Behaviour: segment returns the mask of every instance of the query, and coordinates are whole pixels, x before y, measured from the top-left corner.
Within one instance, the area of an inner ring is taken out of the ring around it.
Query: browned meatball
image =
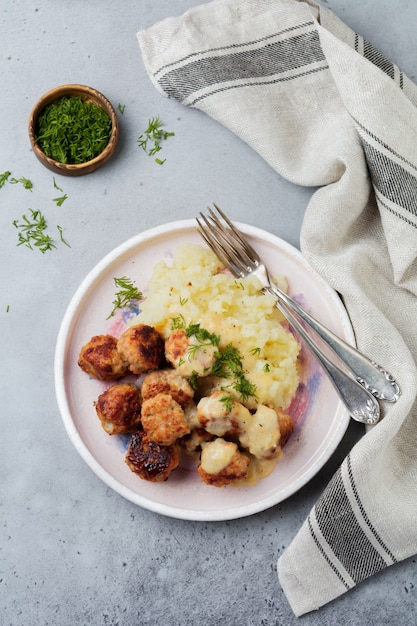
[[[190,432],[190,427],[185,416],[184,410],[181,407],[170,395],[161,393],[143,402],[141,415],[143,427],[151,440],[165,446],[170,445],[177,440]]]
[[[175,370],[166,369],[152,371],[145,375],[142,385],[142,396],[144,400],[155,396],[160,393],[169,394],[183,409],[193,398],[194,392],[188,380],[179,375]]]
[[[148,370],[157,369],[163,360],[164,356],[164,342],[160,334],[153,327],[143,324],[138,324],[127,329],[120,337],[117,343],[117,349],[122,358],[127,362],[129,370],[135,374],[140,374]]]
[[[167,359],[175,366],[179,359],[183,359],[186,357],[189,346],[189,340],[184,329],[176,329],[170,334],[168,338],[165,342],[165,347]]]
[[[247,476],[250,463],[250,458],[247,454],[240,452],[236,444],[220,438],[215,439],[215,440],[204,445],[201,457],[201,462],[198,468],[198,472],[204,482],[209,485],[221,487],[243,479]]]
[[[145,480],[153,482],[161,482],[167,480],[172,471],[178,467],[180,460],[180,449],[177,443],[169,446],[163,446],[149,439],[148,435],[143,431],[138,431],[131,436],[129,447],[125,457],[125,461],[131,470]]]
[[[126,433],[136,431],[139,425],[141,418],[141,398],[139,390],[135,385],[128,383],[119,383],[110,387],[100,395],[95,403],[96,412],[101,422],[103,428],[109,435]]]
[[[246,427],[246,422],[250,420],[250,414],[248,409],[227,393],[220,390],[215,390],[210,396],[201,398],[197,406],[197,415],[199,423],[210,433],[219,437],[237,435]]]
[[[191,430],[191,433],[183,438],[180,442],[183,448],[188,454],[193,455],[201,450],[201,446],[215,438],[203,428],[196,428]]]
[[[201,377],[208,376],[211,372],[218,353],[218,347],[211,343],[200,343],[193,335],[188,337],[184,329],[175,329],[165,341],[165,355],[168,362],[172,364],[179,374],[185,377],[190,377],[196,374]]]
[[[79,355],[78,364],[82,370],[92,377],[99,380],[106,381],[111,381],[119,379],[127,373],[128,369],[126,361],[117,350],[117,339],[110,335],[98,335],[92,337],[88,343],[82,347]]]
[[[289,439],[294,429],[294,423],[291,417],[287,414],[281,409],[275,406],[275,410],[277,414],[280,433],[280,444],[281,448],[285,446]]]

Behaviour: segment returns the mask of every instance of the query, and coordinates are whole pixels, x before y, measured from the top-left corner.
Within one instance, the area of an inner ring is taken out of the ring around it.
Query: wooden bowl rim
[[[37,157],[43,164],[54,172],[69,175],[79,175],[94,171],[106,163],[114,153],[118,139],[119,133],[119,122],[114,108],[110,101],[99,91],[91,87],[81,84],[67,84],[53,88],[41,96],[32,109],[29,117],[28,128],[30,142],[34,152]],[[93,102],[105,110],[109,116],[112,124],[112,129],[108,144],[101,153],[92,159],[81,164],[68,164],[57,161],[49,157],[41,150],[36,141],[36,135],[35,131],[37,119],[44,108],[56,100],[65,96],[79,96],[85,100]]]

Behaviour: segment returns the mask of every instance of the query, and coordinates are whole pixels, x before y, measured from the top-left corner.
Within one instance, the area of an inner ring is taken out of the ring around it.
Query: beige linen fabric
[[[356,444],[278,563],[279,580],[296,616],[317,609],[378,571],[417,552],[417,401],[417,315],[417,89],[401,71],[326,9],[314,3],[291,0],[215,0],[176,18],[170,18],[137,34],[144,61],[154,86],[164,95],[204,111],[251,145],[278,173],[297,184],[318,187],[306,211],[301,234],[301,250],[309,261],[342,296],[353,324],[359,348],[394,374],[402,389],[402,396],[396,404],[381,403],[383,419]]]

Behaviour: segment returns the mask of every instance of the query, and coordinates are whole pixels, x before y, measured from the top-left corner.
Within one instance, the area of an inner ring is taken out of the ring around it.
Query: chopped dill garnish
[[[220,337],[214,333],[210,333],[207,329],[201,327],[199,323],[190,323],[188,327],[185,330],[186,336],[189,337],[193,336],[198,341],[200,345],[211,345],[218,346],[220,341]]]
[[[29,209],[30,213],[29,217],[25,214],[22,216],[21,221],[15,220],[12,223],[18,231],[18,241],[17,246],[23,245],[32,250],[37,248],[43,253],[57,248],[56,244],[52,237],[47,232],[47,224],[46,219],[41,211]],[[59,233],[61,242],[70,247],[69,243],[64,239],[62,227],[58,225],[57,229]]]
[[[247,400],[250,397],[256,397],[256,385],[252,383],[246,378],[243,367],[242,356],[238,348],[229,343],[222,349],[218,349],[215,355],[215,361],[211,370],[211,375],[220,378],[234,379],[230,386],[233,389],[240,395],[243,400]],[[194,337],[196,342],[188,346],[188,353],[191,359],[199,349],[205,346],[212,345],[218,348],[220,343],[220,336],[210,332],[198,323],[191,323],[187,325],[183,314],[171,319],[171,330],[183,329],[187,337]],[[194,386],[197,381],[196,374],[193,379]],[[179,365],[185,362],[181,359]]]
[[[53,198],[53,201],[58,205],[56,206],[61,206],[68,197],[66,193],[63,196],[55,198]],[[58,186],[58,185],[55,180],[55,177],[53,177],[53,182],[54,188],[63,193],[64,193],[62,188]]]
[[[56,246],[52,238],[46,231],[47,225],[45,217],[40,211],[29,210],[31,214],[29,218],[25,213],[22,217],[22,221],[14,220],[13,224],[18,230],[18,241],[17,246],[24,245],[32,250],[35,248],[39,249],[43,253],[57,247]]]
[[[193,371],[189,379],[188,378],[190,386],[191,384],[192,389],[196,390],[199,376],[198,372],[194,371]]]
[[[170,132],[163,130],[164,124],[158,115],[148,120],[148,126],[145,131],[141,134],[137,140],[138,144],[149,156],[153,156],[159,152],[162,149],[161,142],[166,140],[170,137],[174,136],[175,132]],[[166,159],[155,158],[155,162],[161,165],[165,162]]]
[[[234,383],[233,387],[240,395],[244,401],[251,397],[256,397],[256,385],[252,383],[244,376],[243,372],[241,372]]]
[[[118,107],[117,107],[119,112],[123,115],[125,110],[126,105],[122,105],[121,103],[118,103]]]
[[[68,198],[67,194],[65,194],[61,197],[58,197],[53,199],[57,206],[62,206],[62,205],[67,198]]]
[[[56,161],[63,163],[78,164],[88,162],[100,154],[108,143],[111,135],[112,123],[110,118],[106,111],[95,103],[86,101],[78,96],[63,96],[45,107],[39,116],[37,123],[36,140],[39,146],[45,154]]]
[[[115,300],[113,300],[113,309],[106,319],[111,318],[115,313],[117,309],[125,307],[134,308],[136,302],[142,298],[142,293],[136,287],[131,279],[125,276],[118,278],[114,277],[115,286],[119,288],[115,295]]]
[[[23,177],[18,178],[14,177],[10,178],[12,172],[8,171],[4,171],[0,176],[0,188],[4,186],[7,181],[11,184],[21,184],[26,190],[32,191],[33,187],[32,181],[27,178]]]
[[[255,356],[255,355],[258,356],[260,355],[261,349],[260,347],[257,347],[250,350],[250,352],[251,354]]]
[[[198,351],[206,346],[212,345],[214,344],[210,341],[206,341],[208,342],[200,342],[196,344],[190,344],[187,351],[189,356],[189,360],[195,357]]]
[[[0,175],[0,188],[3,187],[11,174],[11,172],[10,171],[6,171],[1,174]]]
[[[238,393],[239,393],[243,400],[246,400],[250,397],[256,397],[256,385],[250,382],[246,377],[243,368],[242,357],[238,348],[237,348],[230,343],[222,350],[220,350],[218,354],[212,370],[212,375],[222,378],[233,378],[235,379],[231,386]]]
[[[60,188],[56,182],[55,177],[53,177],[53,184],[54,188],[58,190],[59,191],[63,192],[63,189],[61,187]]]
[[[228,413],[230,413],[232,411],[234,399],[229,395],[225,395],[220,398],[220,403],[221,401],[224,405],[227,412]]]
[[[171,319],[171,330],[185,329],[186,325],[185,317],[182,315],[179,316]]]
[[[219,336],[209,332],[207,329],[201,327],[200,323],[190,323],[187,327],[186,321],[183,314],[171,319],[171,329],[174,330],[183,329],[185,332],[187,338],[194,336],[200,344],[206,345],[211,344],[217,346],[219,345],[220,338]]]
[[[222,378],[229,378],[231,374],[235,375],[240,374],[243,370],[241,355],[239,350],[230,343],[225,348],[218,353],[216,360],[212,369],[212,375]]]
[[[69,243],[64,239],[63,234],[63,230],[61,226],[57,225],[57,229],[59,233],[61,242],[65,244],[66,246],[71,247]]]
[[[25,189],[32,191],[33,187],[33,186],[32,182],[28,179],[24,177],[20,177],[19,179],[12,177],[9,182],[12,184],[16,184],[21,183]]]

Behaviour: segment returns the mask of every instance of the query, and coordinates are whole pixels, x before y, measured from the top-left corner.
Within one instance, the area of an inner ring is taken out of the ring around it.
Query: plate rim
[[[199,232],[195,219],[183,219],[162,224],[140,232],[116,246],[106,254],[90,269],[73,294],[66,309],[58,332],[54,356],[54,372],[55,394],[60,414],[69,439],[85,463],[105,484],[127,500],[150,511],[177,519],[206,522],[231,520],[246,517],[266,510],[287,499],[308,483],[323,467],[333,454],[342,440],[350,422],[350,417],[346,411],[335,432],[331,444],[320,455],[320,464],[305,472],[284,491],[284,495],[277,500],[271,495],[253,503],[220,511],[203,510],[199,511],[175,507],[154,501],[147,497],[133,492],[103,468],[82,440],[72,417],[64,384],[64,370],[66,350],[70,342],[70,336],[78,308],[82,300],[111,263],[141,244],[168,233],[184,230]],[[279,247],[298,261],[310,272],[314,275],[329,297],[339,304],[337,311],[343,326],[346,341],[355,343],[354,331],[347,312],[338,294],[329,284],[309,263],[300,250],[278,236],[255,226],[240,222],[233,222],[243,233]]]

